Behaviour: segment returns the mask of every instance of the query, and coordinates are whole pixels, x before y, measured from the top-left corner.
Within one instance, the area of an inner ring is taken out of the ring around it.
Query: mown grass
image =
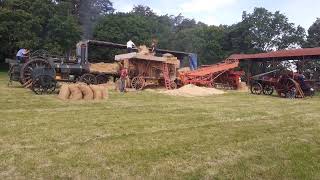
[[[78,102],[60,102],[54,95],[46,96],[37,96],[25,89],[19,88],[10,88],[6,86],[6,73],[0,73],[0,179],[320,179],[320,109],[319,96],[301,100],[289,100],[276,97],[256,96],[245,93],[230,93],[225,95],[199,98],[190,98],[174,97],[148,92],[142,92],[123,94],[112,92],[109,101],[92,103]]]

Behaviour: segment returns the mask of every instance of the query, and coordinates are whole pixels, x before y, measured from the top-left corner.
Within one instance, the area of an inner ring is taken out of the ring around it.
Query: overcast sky
[[[179,13],[188,18],[193,18],[198,21],[201,21],[210,25],[216,25],[225,24],[229,25],[241,21],[242,12],[245,11],[252,12],[255,7],[263,7],[271,11],[275,11],[279,10],[289,18],[290,22],[300,25],[307,29],[309,28],[318,16],[320,19],[320,0],[112,0],[117,11],[127,12],[132,10],[134,5],[143,5],[151,7],[157,14],[162,15],[166,14],[173,15],[178,15]]]

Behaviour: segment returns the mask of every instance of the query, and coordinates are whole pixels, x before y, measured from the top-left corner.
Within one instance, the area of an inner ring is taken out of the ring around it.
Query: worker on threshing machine
[[[27,61],[28,55],[30,51],[26,48],[25,49],[21,49],[17,52],[16,57],[17,62],[20,63],[25,63]]]
[[[126,80],[128,76],[128,70],[124,65],[124,64],[121,65],[120,74],[120,92],[126,92]]]
[[[133,52],[133,48],[137,46],[132,42],[131,38],[127,43],[127,49],[128,53],[129,53]]]
[[[197,55],[192,53],[190,53],[189,56],[189,61],[191,70],[196,70],[198,67],[197,68],[198,64]]]
[[[151,52],[155,54],[156,52],[157,47],[157,43],[155,39],[152,40],[151,48]]]

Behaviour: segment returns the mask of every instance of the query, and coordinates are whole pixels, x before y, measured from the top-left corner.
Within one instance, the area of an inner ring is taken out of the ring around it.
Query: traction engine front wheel
[[[262,93],[263,89],[263,88],[261,84],[256,82],[257,83],[253,83],[251,87],[251,93],[253,94],[260,95]]]

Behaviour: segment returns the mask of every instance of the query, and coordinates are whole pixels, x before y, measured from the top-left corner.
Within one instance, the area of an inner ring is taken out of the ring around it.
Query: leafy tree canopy
[[[311,26],[308,31],[308,35],[306,45],[308,47],[320,47],[320,18],[318,18]]]

